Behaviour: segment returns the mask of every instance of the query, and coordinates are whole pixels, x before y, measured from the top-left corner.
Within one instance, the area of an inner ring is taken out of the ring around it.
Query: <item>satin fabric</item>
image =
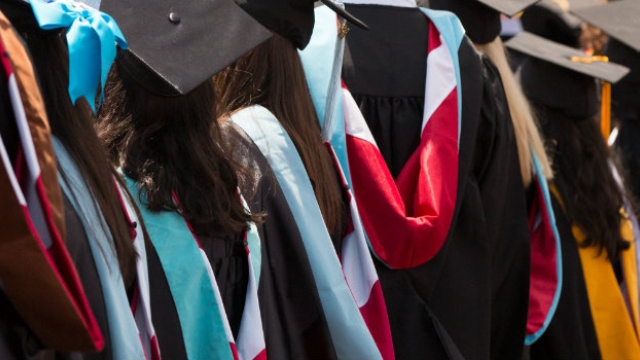
[[[62,189],[73,206],[81,221],[87,235],[102,287],[109,326],[111,346],[114,358],[121,359],[146,359],[145,353],[127,294],[127,290],[124,284],[119,268],[119,264],[113,239],[108,232],[109,227],[94,202],[93,197],[89,188],[83,179],[79,169],[62,143],[57,139],[53,137],[53,143],[60,168],[59,180]]]
[[[74,266],[63,244],[65,233],[62,196],[57,179],[57,169],[50,137],[50,130],[44,106],[30,61],[22,43],[13,31],[7,18],[0,13],[0,40],[2,47],[2,61],[7,78],[11,91],[14,118],[2,119],[3,122],[18,120],[18,116],[28,123],[21,130],[30,134],[29,142],[18,145],[15,138],[12,151],[17,151],[16,146],[33,146],[40,172],[37,179],[38,187],[28,190],[46,210],[45,230],[36,228],[25,198],[12,188],[16,175],[8,155],[3,161],[0,179],[0,188],[4,194],[6,210],[0,220],[0,227],[5,230],[0,247],[0,274],[6,294],[30,328],[46,346],[63,351],[96,351],[104,347],[104,340],[89,306]],[[46,248],[46,240],[53,247]]]
[[[374,359],[381,359],[381,355],[358,309],[342,272],[341,266],[333,246],[315,198],[313,189],[303,164],[291,140],[277,120],[269,111],[260,106],[251,106],[232,115],[231,120],[246,132],[267,158],[291,208],[304,242],[314,275],[337,355],[339,359],[361,358]]]
[[[177,212],[163,212],[157,213],[149,211],[140,196],[134,196],[148,231],[149,237],[157,253],[166,277],[177,312],[183,338],[177,339],[163,338],[162,327],[157,328],[159,341],[183,341],[188,359],[203,359],[208,358],[220,360],[232,360],[233,357],[225,328],[226,316],[211,281],[206,256],[202,252],[182,217]],[[139,194],[137,185],[131,178],[124,178],[130,193]]]
[[[491,62],[479,55],[465,38],[459,48],[462,117],[461,124],[456,209],[445,243],[435,257],[423,265],[408,270],[390,270],[379,262],[377,267],[389,312],[396,355],[400,358],[443,358],[442,340],[434,325],[434,316],[450,336],[465,358],[518,358],[522,356],[529,290],[529,255],[530,249],[526,199],[520,176],[514,133],[499,74]],[[426,43],[429,23],[418,9],[368,5],[346,5],[348,10],[368,23],[371,30],[367,32],[352,29],[347,39],[346,52],[350,53],[351,63],[345,53],[342,78],[356,97],[424,97]],[[392,122],[398,118],[379,119],[369,115],[368,108],[360,107],[370,128],[380,121]],[[420,125],[424,108],[418,107],[411,116],[414,122]],[[420,132],[406,131],[404,142],[416,141]],[[376,138],[377,146],[383,150],[393,146]],[[402,168],[404,163],[388,166]]]
[[[600,252],[598,248],[578,246],[579,253],[585,280],[591,313],[600,350],[603,359],[640,359],[640,344],[638,316],[638,287],[637,262],[632,230],[629,219],[625,216],[621,223],[621,237],[630,243],[630,247],[621,253],[621,259],[624,281],[628,295],[629,301],[626,303],[612,266],[605,251]],[[586,236],[575,223],[572,227],[572,234],[578,244],[585,240]]]
[[[230,149],[234,160],[250,171],[239,173],[241,193],[246,199],[253,214],[266,214],[264,221],[257,229],[261,240],[262,262],[258,291],[267,347],[267,357],[273,359],[333,359],[337,358],[310,264],[300,233],[290,208],[267,160],[260,150],[241,129],[229,121],[225,121],[222,126],[226,147]]]

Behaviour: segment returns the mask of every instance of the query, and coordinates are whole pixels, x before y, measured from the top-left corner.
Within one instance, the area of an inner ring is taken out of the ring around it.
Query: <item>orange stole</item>
[[[630,249],[621,252],[621,259],[624,277],[629,297],[630,309],[628,309],[616,278],[613,267],[604,249],[601,253],[597,247],[584,247],[578,246],[586,240],[586,235],[577,224],[572,225],[572,234],[577,243],[593,321],[601,355],[603,360],[625,360],[640,359],[639,312],[639,304],[637,262],[631,222],[622,209],[623,217],[621,224],[621,237],[630,242]],[[550,190],[564,209],[564,205],[556,187],[551,185]]]
[[[621,235],[623,239],[630,241],[630,249],[621,252],[621,259],[624,277],[629,296],[630,307],[629,311],[618,285],[614,271],[605,251],[599,254],[599,250],[594,247],[578,247],[593,319],[600,350],[603,359],[640,359],[640,338],[638,334],[638,285],[637,262],[631,224],[626,215],[621,224]],[[572,225],[572,233],[578,244],[585,240],[586,236],[577,225]]]

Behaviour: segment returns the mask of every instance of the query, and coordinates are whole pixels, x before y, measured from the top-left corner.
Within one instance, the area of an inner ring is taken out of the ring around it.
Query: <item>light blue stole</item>
[[[551,306],[547,313],[545,320],[541,328],[533,334],[529,334],[525,336],[525,345],[530,346],[540,338],[546,331],[557,309],[561,293],[563,281],[563,268],[561,240],[557,227],[554,210],[553,210],[550,193],[547,180],[544,176],[540,162],[536,154],[531,150],[531,154],[534,167],[533,171],[536,180],[540,185],[544,200],[544,205],[550,221],[553,233],[556,250],[556,258],[557,284]]]
[[[188,359],[234,360],[225,330],[221,311],[215,295],[207,269],[207,265],[195,240],[184,219],[175,211],[152,212],[147,208],[144,193],[137,195],[139,191],[137,184],[130,178],[125,177],[125,181],[129,190],[136,202],[146,226],[150,239],[158,254],[170,288],[171,293],[177,309]]]
[[[104,299],[109,326],[109,332],[112,350],[114,359],[136,359],[145,360],[145,355],[136,324],[126,292],[120,271],[119,264],[112,238],[107,225],[94,200],[91,192],[84,180],[76,164],[60,141],[52,136],[52,141],[59,167],[66,176],[66,182],[59,172],[59,180],[61,188],[70,201],[74,209],[78,215],[86,233],[93,257],[99,276]]]
[[[303,163],[293,143],[276,118],[266,109],[260,106],[253,106],[244,109],[231,116],[231,120],[243,129],[258,147],[269,163],[285,196],[301,234],[310,263],[332,339],[339,359],[381,359],[381,355],[363,319],[345,280],[339,260],[325,225],[310,181]]]

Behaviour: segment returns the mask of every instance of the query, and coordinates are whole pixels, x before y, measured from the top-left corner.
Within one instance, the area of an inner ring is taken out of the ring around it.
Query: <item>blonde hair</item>
[[[529,186],[532,180],[533,172],[533,163],[531,152],[535,154],[538,159],[541,166],[542,175],[548,180],[552,179],[553,175],[550,158],[547,155],[542,137],[538,129],[537,123],[528,102],[515,78],[508,63],[504,47],[500,38],[498,37],[491,42],[486,44],[475,44],[476,49],[485,54],[493,61],[500,73],[509,107],[515,134],[522,177],[525,187]]]

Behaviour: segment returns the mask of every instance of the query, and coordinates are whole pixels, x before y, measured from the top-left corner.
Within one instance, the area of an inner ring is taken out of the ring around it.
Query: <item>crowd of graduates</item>
[[[640,0],[619,0],[604,4],[577,4],[564,0],[223,0],[0,0],[0,340],[0,359],[204,359],[227,360],[306,359],[640,359],[639,237],[640,233],[640,43]]]

